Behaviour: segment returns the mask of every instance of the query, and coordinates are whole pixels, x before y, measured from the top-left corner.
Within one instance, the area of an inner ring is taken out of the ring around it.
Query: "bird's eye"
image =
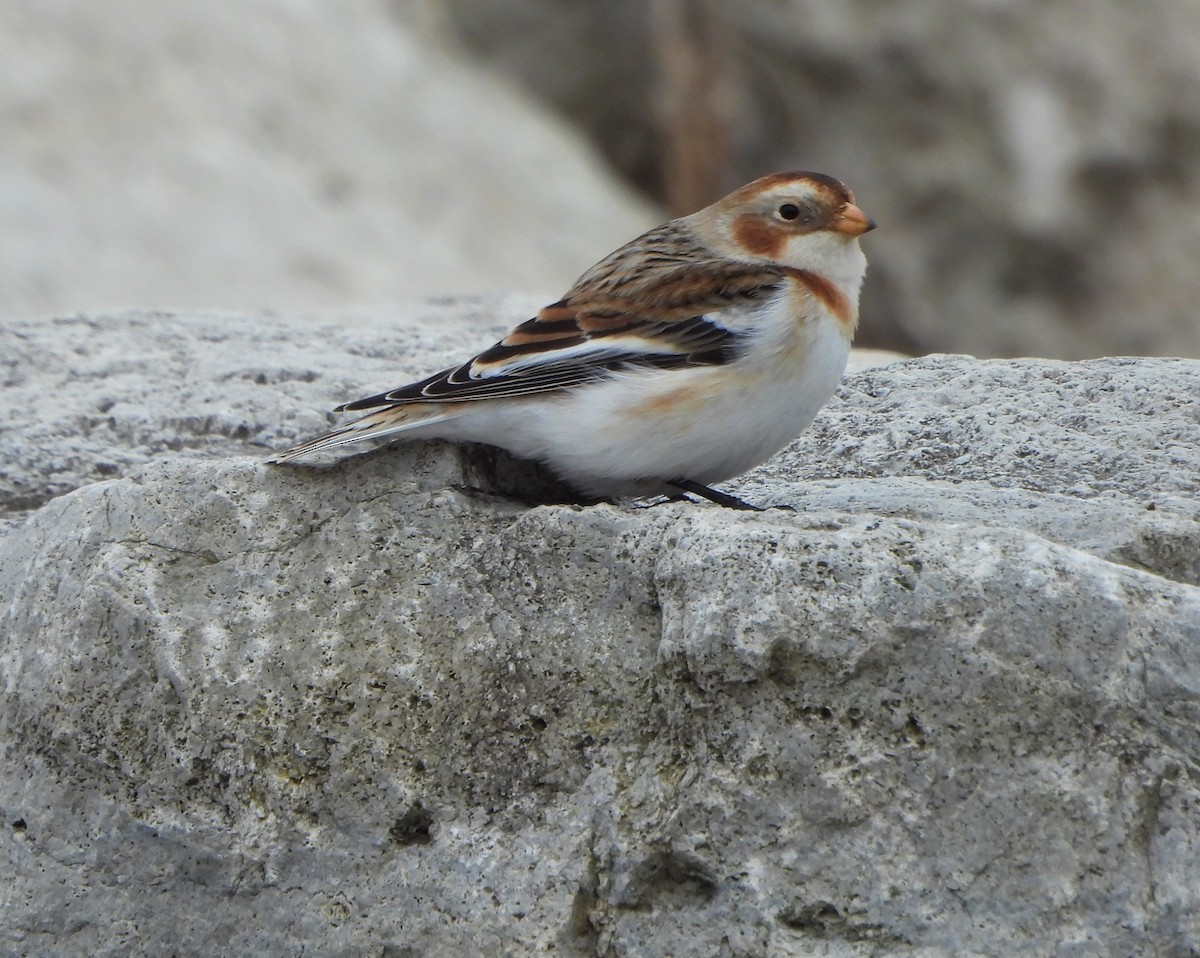
[[[778,213],[781,218],[785,220],[796,220],[800,215],[800,210],[798,206],[792,203],[784,203],[778,209]]]

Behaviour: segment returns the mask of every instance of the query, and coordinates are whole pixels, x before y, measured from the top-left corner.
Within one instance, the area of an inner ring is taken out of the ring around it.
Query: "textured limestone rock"
[[[0,326],[0,361],[6,429],[0,433],[0,500],[5,514],[27,510],[84,483],[112,477],[171,453],[212,457],[275,447],[323,429],[336,420],[329,410],[341,400],[393,385],[481,348],[545,303],[534,297],[461,298],[400,305],[393,311],[347,311],[308,317],[207,312],[184,314],[153,312],[92,315],[16,321]]]
[[[493,461],[438,444],[412,444],[313,470],[267,468],[250,450],[320,428],[331,402],[461,352],[505,306],[479,302],[451,324],[452,306],[411,307],[406,322],[362,315],[344,323],[226,316],[112,316],[69,327],[94,376],[63,370],[40,341],[64,329],[23,326],[27,382],[6,380],[5,497],[14,510],[45,503],[0,540],[0,801],[7,864],[0,949],[10,954],[210,954],[216,940],[226,953],[444,955],[1183,955],[1200,948],[1200,363],[1186,361],[988,362],[938,356],[854,373],[806,438],[740,484],[740,493],[798,508],[747,515],[704,505],[531,507],[496,492]],[[100,481],[83,463],[105,450],[115,478]],[[113,403],[104,413],[81,405],[89,387]],[[45,409],[29,400],[41,376]]]
[[[983,362],[965,357],[929,357],[860,373],[846,381],[836,406],[775,462],[749,477],[742,491],[754,496],[759,482],[769,486],[772,476],[787,475],[788,499],[807,509],[816,507],[1022,529],[1094,554],[1185,582],[1200,584],[1200,551],[1196,549],[1200,503],[1200,364],[1193,360],[1113,358],[1076,363],[1036,360]]]

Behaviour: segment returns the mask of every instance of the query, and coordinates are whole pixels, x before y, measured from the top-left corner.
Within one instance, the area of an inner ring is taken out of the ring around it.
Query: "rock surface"
[[[404,315],[305,320],[211,314],[107,316],[6,330],[1,498],[13,517],[0,546],[0,795],[8,876],[0,886],[0,953],[119,955],[281,954],[494,955],[1188,955],[1200,947],[1200,362],[1159,360],[981,362],[935,356],[853,373],[807,437],[738,485],[740,494],[797,508],[748,515],[697,504],[531,507],[497,493],[485,459],[439,444],[411,444],[315,470],[267,468],[254,451],[324,428],[329,404],[461,355],[526,309],[515,300],[408,306]]]

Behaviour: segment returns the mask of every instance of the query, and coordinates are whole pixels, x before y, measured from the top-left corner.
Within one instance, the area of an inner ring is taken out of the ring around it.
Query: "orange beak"
[[[838,232],[854,237],[861,235],[875,228],[875,222],[863,212],[860,208],[853,204],[849,204],[839,213],[834,222],[833,229]]]

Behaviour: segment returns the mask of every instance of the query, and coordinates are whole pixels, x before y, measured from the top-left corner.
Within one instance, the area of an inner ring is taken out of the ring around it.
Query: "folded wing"
[[[617,370],[635,368],[670,368],[724,364],[735,358],[750,328],[746,318],[785,281],[783,270],[751,264],[689,261],[675,269],[664,269],[662,263],[639,256],[632,243],[591,269],[562,300],[541,310],[536,317],[520,325],[497,344],[464,363],[413,384],[345,404],[338,411],[356,411],[397,404],[452,402],[524,396],[581,385],[604,377]]]

